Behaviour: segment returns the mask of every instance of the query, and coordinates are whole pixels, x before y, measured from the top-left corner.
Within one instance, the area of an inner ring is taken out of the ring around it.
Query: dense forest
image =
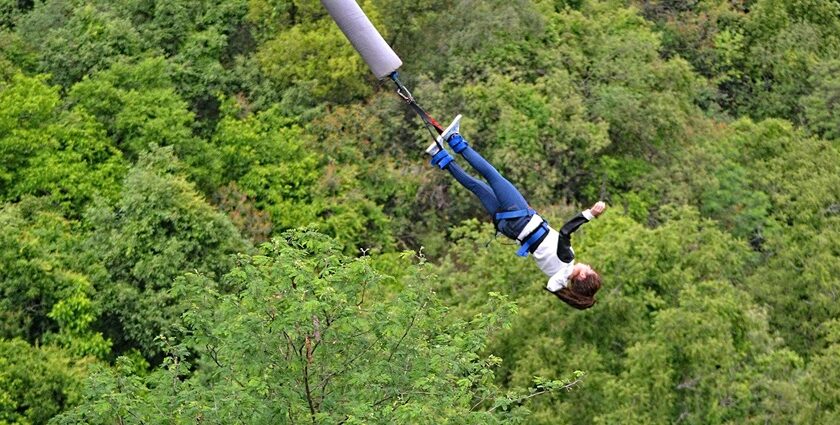
[[[604,286],[591,310],[573,310],[542,289],[546,281],[532,260],[518,258],[514,243],[498,237],[477,200],[423,156],[429,135],[387,82],[377,81],[317,0],[0,0],[0,424],[378,423],[457,424],[838,424],[840,415],[840,3],[833,0],[360,0],[361,6],[404,62],[401,76],[427,110],[443,121],[461,112],[463,135],[505,173],[550,222],[559,223],[599,199],[612,207],[573,236],[578,258],[600,270]]]

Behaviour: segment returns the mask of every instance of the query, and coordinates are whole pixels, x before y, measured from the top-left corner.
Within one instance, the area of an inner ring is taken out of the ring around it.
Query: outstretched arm
[[[583,224],[601,215],[606,208],[606,204],[600,200],[594,204],[591,208],[583,211],[575,216],[564,224],[563,227],[558,231],[562,236],[567,237],[576,230]]]
[[[557,256],[563,261],[569,263],[575,258],[571,248],[570,234],[583,224],[593,219],[603,213],[606,208],[606,203],[599,201],[590,208],[579,213],[565,224],[559,231],[560,235],[557,248]]]

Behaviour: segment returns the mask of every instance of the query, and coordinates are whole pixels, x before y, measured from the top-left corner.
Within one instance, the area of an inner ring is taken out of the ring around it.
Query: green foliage
[[[815,73],[811,77],[811,83],[815,89],[811,94],[803,98],[801,102],[805,117],[806,126],[815,134],[830,140],[840,140],[840,76],[840,60],[828,60],[817,65]]]
[[[702,100],[708,90],[707,83],[695,75],[688,63],[680,58],[662,59],[659,54],[660,40],[649,24],[633,10],[592,1],[580,9],[545,10],[539,25],[518,23],[536,34],[528,45],[539,47],[534,53],[539,59],[524,59],[520,64],[515,56],[507,54],[501,68],[480,64],[490,74],[476,76],[463,72],[458,63],[446,64],[444,86],[423,88],[424,93],[440,90],[452,91],[456,94],[441,102],[457,110],[466,109],[467,119],[475,119],[474,125],[466,124],[468,138],[511,176],[535,204],[553,203],[559,197],[568,201],[622,193],[638,187],[635,177],[648,173],[611,173],[597,157],[607,154],[621,158],[621,163],[662,163],[693,125],[690,118],[699,114],[695,103]],[[488,50],[500,45],[482,34],[475,39],[486,41]],[[526,14],[531,6],[522,6],[520,15]]]
[[[358,248],[381,250],[392,245],[392,237],[388,219],[378,205],[360,194],[360,184],[356,176],[361,172],[350,166],[337,169],[334,163],[311,147],[314,142],[295,121],[287,118],[274,109],[238,119],[233,116],[237,110],[233,108],[224,112],[214,135],[213,143],[218,147],[224,167],[222,171],[223,181],[235,181],[246,195],[254,200],[254,205],[269,214],[275,229],[281,230],[310,225],[337,238],[346,244],[348,250],[355,253]]]
[[[92,325],[98,313],[94,300],[95,293],[82,265],[78,261],[80,238],[72,232],[72,223],[45,209],[43,200],[28,199],[20,204],[0,206],[0,225],[5,229],[0,239],[0,279],[3,283],[0,292],[0,338],[23,338],[31,342],[53,342],[66,347],[71,354],[105,356],[110,352],[110,341],[105,340],[100,332],[96,332]]]
[[[679,56],[691,62],[696,71],[707,77],[713,77],[722,63],[719,53],[722,46],[720,42],[732,35],[729,31],[742,17],[747,6],[742,2],[731,2],[723,0],[703,0],[687,2],[663,0],[632,1],[638,6],[645,17],[654,22],[662,32],[663,51],[668,57]]]
[[[724,134],[718,134],[707,143],[699,143],[685,153],[683,159],[660,177],[667,196],[677,201],[697,203],[701,211],[715,219],[735,235],[747,240],[763,254],[763,261],[750,278],[750,291],[771,307],[770,315],[774,328],[780,330],[791,348],[802,354],[813,353],[818,325],[838,314],[834,298],[837,282],[828,277],[837,272],[838,217],[832,206],[835,199],[840,199],[840,151],[828,141],[811,138],[782,121],[770,120],[759,123],[743,120],[736,123]]]
[[[56,89],[50,87],[44,83],[43,79],[33,79],[17,74],[10,83],[4,83],[0,92],[3,107],[0,122],[0,133],[3,137],[3,161],[2,178],[4,190],[13,180],[15,170],[23,166],[24,162],[39,144],[27,140],[37,135],[25,131],[33,127],[37,129],[42,123],[50,121],[60,100]],[[19,132],[13,138],[9,137],[15,131]]]
[[[594,309],[576,313],[538,288],[545,283],[531,263],[513,256],[514,247],[496,243],[484,247],[490,229],[468,224],[459,229],[458,241],[440,267],[440,293],[467,316],[486,303],[488,290],[509,293],[521,308],[510,329],[498,334],[488,349],[505,359],[498,376],[509,385],[523,385],[533,376],[556,370],[583,369],[588,371],[584,391],[574,393],[560,403],[535,402],[533,423],[623,423],[626,419],[643,423],[669,423],[680,417],[691,423],[745,422],[761,411],[760,418],[795,420],[797,409],[786,406],[802,406],[803,395],[797,388],[797,376],[789,371],[801,369],[803,360],[771,335],[768,316],[751,295],[746,276],[757,259],[748,247],[715,227],[715,223],[700,218],[698,212],[682,208],[667,211],[668,220],[655,229],[646,229],[628,218],[612,214],[586,226],[575,240],[580,260],[592,264],[604,277],[605,286]]]
[[[432,183],[440,183],[445,176],[431,169],[428,164],[417,160],[423,150],[417,146],[421,137],[428,137],[428,133],[414,125],[408,127],[400,112],[400,105],[389,95],[381,94],[371,98],[369,103],[337,107],[312,122],[305,130],[312,136],[312,148],[321,153],[324,168],[320,187],[327,193],[339,195],[343,193],[353,194],[347,203],[328,202],[325,206],[346,209],[357,206],[365,208],[365,215],[370,216],[357,246],[364,249],[379,249],[378,245],[389,247],[418,246],[404,241],[429,233],[438,236],[440,227],[445,225],[442,215],[457,214],[456,210],[464,211],[469,204],[453,202],[445,197],[445,188]],[[430,248],[424,237],[423,245]],[[339,196],[337,202],[344,202]]]
[[[803,384],[811,397],[812,403],[800,412],[800,417],[802,421],[830,423],[840,418],[840,392],[834,383],[838,376],[837,360],[840,353],[840,322],[836,319],[832,319],[821,326],[821,332],[830,345],[819,352],[808,366],[806,374],[803,380]]]
[[[255,199],[257,206],[269,212],[274,222],[283,229],[312,222],[315,216],[315,207],[311,202],[315,194],[314,187],[318,179],[318,157],[306,148],[306,139],[301,128],[275,111],[271,111],[240,119],[227,115],[221,119],[214,135],[214,143],[221,153],[222,177],[223,181],[236,181]]]
[[[840,7],[832,0],[665,0],[363,1],[359,3],[404,62],[401,76],[427,110],[444,121],[462,112],[464,136],[522,190],[531,204],[555,225],[598,198],[611,203],[607,215],[574,235],[578,257],[601,272],[605,283],[594,309],[575,312],[539,288],[546,282],[532,262],[515,257],[515,244],[492,238],[493,231],[474,197],[426,161],[428,134],[385,81],[378,83],[317,0],[172,0],[0,1],[0,330],[0,423],[44,423],[77,402],[86,355],[112,361],[87,380],[83,404],[54,423],[308,422],[327,423],[838,423],[838,283],[840,211],[837,97]],[[560,397],[553,394],[580,383],[583,388]],[[334,238],[293,230],[305,226]],[[250,246],[272,238],[257,255]],[[569,376],[555,382],[534,376]]]
[[[97,8],[89,4],[85,4],[61,11],[56,11],[60,6],[47,5],[36,7],[23,26],[26,34],[32,36],[31,42],[38,46],[40,53],[39,70],[50,74],[54,82],[66,87],[97,71],[106,69],[121,58],[135,56],[141,52],[142,44],[140,36],[128,20]]]
[[[248,245],[225,216],[206,203],[178,170],[179,164],[170,148],[155,148],[152,152],[141,155],[137,164],[128,172],[121,195],[115,205],[97,205],[86,213],[84,225],[97,231],[91,233],[86,243],[90,252],[105,269],[95,277],[94,285],[101,294],[103,327],[119,352],[132,347],[139,348],[144,355],[151,357],[160,352],[154,340],[179,314],[178,300],[169,290],[174,278],[188,271],[197,271],[213,275],[225,273],[232,264],[231,254],[248,249]]]
[[[455,60],[448,62],[441,57],[429,59],[436,62],[435,67],[468,80],[499,74],[531,80],[545,71],[552,59],[551,52],[541,49],[542,39],[546,26],[546,17],[542,15],[532,2],[520,0],[508,1],[493,0],[478,2],[454,2],[446,13],[442,13],[439,18],[442,22],[431,22],[429,26],[447,28],[445,35],[438,40],[449,56]]]
[[[489,335],[505,326],[516,307],[498,295],[485,312],[468,321],[452,320],[431,289],[427,264],[414,265],[409,257],[400,262],[409,269],[399,281],[372,269],[367,258],[353,259],[341,255],[335,243],[321,235],[306,231],[289,233],[262,246],[260,255],[237,257],[237,266],[221,279],[201,274],[189,274],[175,285],[174,292],[190,305],[182,317],[183,339],[165,338],[169,353],[162,367],[145,378],[131,372],[124,358],[116,370],[104,370],[93,377],[83,403],[52,423],[110,423],[120,421],[191,423],[197,418],[207,422],[292,423],[303,421],[318,423],[437,423],[442,420],[463,423],[517,423],[527,413],[521,405],[528,398],[573,385],[572,381],[536,380],[533,391],[505,393],[493,383],[493,369],[501,359],[478,355]],[[389,290],[392,285],[401,288],[397,293]]]
[[[169,66],[162,57],[142,59],[136,62],[117,62],[109,69],[72,86],[68,98],[76,107],[92,113],[107,130],[109,135],[128,158],[136,159],[139,154],[149,149],[151,145],[173,146],[177,156],[190,165],[190,175],[208,193],[215,186],[218,167],[216,159],[209,150],[206,142],[193,134],[192,127],[195,116],[188,108],[187,103],[178,96],[169,74]]]
[[[600,120],[594,123],[587,120],[586,109],[581,96],[567,72],[560,72],[540,79],[536,84],[518,84],[505,79],[492,80],[486,85],[478,85],[465,88],[466,102],[476,108],[467,114],[483,125],[471,132],[477,134],[477,147],[494,163],[503,164],[502,171],[523,191],[529,195],[529,202],[540,204],[555,201],[560,194],[567,198],[573,198],[577,177],[592,168],[592,164],[588,158],[594,159],[611,144],[607,134],[608,124]],[[472,120],[466,120],[464,126],[472,129]],[[482,146],[478,142],[485,141],[490,142]]]
[[[783,5],[778,2],[768,1],[759,3],[756,8],[755,18],[749,22],[753,37],[762,41],[758,43],[749,51],[751,60],[759,62],[755,65],[751,64],[760,74],[756,77],[772,78],[773,84],[756,85],[757,92],[749,98],[750,106],[760,113],[765,113],[760,117],[773,116],[788,117],[798,122],[802,120],[801,111],[797,107],[797,99],[812,92],[815,88],[812,84],[816,82],[812,77],[820,59],[835,57],[840,45],[837,30],[840,26],[840,10],[835,2],[822,1],[808,2],[800,1],[790,2]],[[777,32],[777,36],[769,36],[769,31]]]
[[[36,59],[33,51],[25,42],[23,38],[17,33],[0,30],[0,81],[6,81],[16,74],[22,69],[30,70],[35,68]]]
[[[31,6],[31,2],[24,2],[17,0],[0,0],[0,29],[7,28],[13,28],[16,22],[27,10]]]
[[[559,33],[555,42],[559,44],[570,38],[577,49],[558,47],[566,59],[566,67],[578,78],[585,82],[585,92],[590,98],[590,112],[610,124],[610,136],[615,147],[622,152],[632,152],[651,157],[682,136],[688,115],[694,112],[693,100],[699,94],[702,84],[691,71],[687,63],[680,59],[662,60],[658,58],[659,38],[642,18],[631,10],[611,7],[606,4],[594,4],[586,13],[570,12],[557,15],[552,25]]]
[[[65,112],[58,107],[60,100],[57,88],[46,85],[42,76],[32,78],[17,74],[7,84],[0,83],[0,156],[0,201],[14,201],[25,195],[45,196],[64,212],[76,215],[95,197],[114,198],[118,188],[118,182],[124,173],[124,164],[122,158],[93,119],[82,111]]]
[[[58,413],[78,403],[81,399],[81,384],[87,373],[87,361],[72,360],[64,351],[48,347],[34,347],[19,339],[0,339],[0,424],[43,424]]]
[[[831,79],[822,69],[822,63],[835,58],[840,48],[840,7],[831,0],[809,0],[795,1],[761,0],[747,3],[716,0],[704,0],[692,2],[643,1],[641,6],[646,16],[654,20],[663,31],[665,54],[682,56],[691,62],[697,70],[717,84],[720,92],[716,97],[719,104],[737,115],[746,115],[761,119],[773,117],[786,118],[798,123],[804,123],[814,119],[802,104],[820,102],[815,99],[803,100],[810,97],[819,97]]]
[[[370,93],[370,72],[359,55],[354,51],[343,34],[332,21],[322,20],[315,24],[309,25],[298,25],[279,33],[276,38],[263,44],[254,56],[256,62],[248,66],[256,66],[268,85],[267,89],[277,93],[272,95],[267,93],[272,101],[279,101],[286,107],[312,107],[328,99],[340,103],[358,99]],[[301,61],[287,61],[290,57],[301,58]]]
[[[218,93],[232,91],[239,80],[233,69],[238,56],[252,53],[255,47],[252,39],[251,28],[245,21],[248,1],[244,0],[218,0],[206,2],[184,1],[156,1],[153,18],[149,19],[146,12],[146,1],[131,1],[141,34],[155,46],[155,50],[165,52],[171,67],[169,72],[180,96],[190,103],[192,112],[208,120],[210,125],[204,125],[204,130],[210,129],[218,111]]]

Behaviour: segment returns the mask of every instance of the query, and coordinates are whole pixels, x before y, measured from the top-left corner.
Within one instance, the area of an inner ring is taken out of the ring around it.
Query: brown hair
[[[562,301],[577,309],[582,310],[592,307],[596,302],[594,296],[601,287],[601,276],[593,271],[583,278],[576,277],[570,280],[568,285],[555,293]]]

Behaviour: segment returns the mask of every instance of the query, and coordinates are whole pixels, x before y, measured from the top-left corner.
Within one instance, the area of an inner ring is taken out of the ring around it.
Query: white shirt
[[[558,231],[549,226],[548,234],[542,241],[532,255],[538,266],[549,278],[546,287],[549,291],[556,292],[566,286],[574,266],[574,259],[570,262],[563,262],[557,255],[557,249],[560,235]],[[521,241],[539,227],[544,220],[537,214],[534,214],[526,226],[516,238]],[[588,209],[583,212],[584,217],[588,220],[592,220],[594,217]],[[574,252],[570,247],[573,254]]]

